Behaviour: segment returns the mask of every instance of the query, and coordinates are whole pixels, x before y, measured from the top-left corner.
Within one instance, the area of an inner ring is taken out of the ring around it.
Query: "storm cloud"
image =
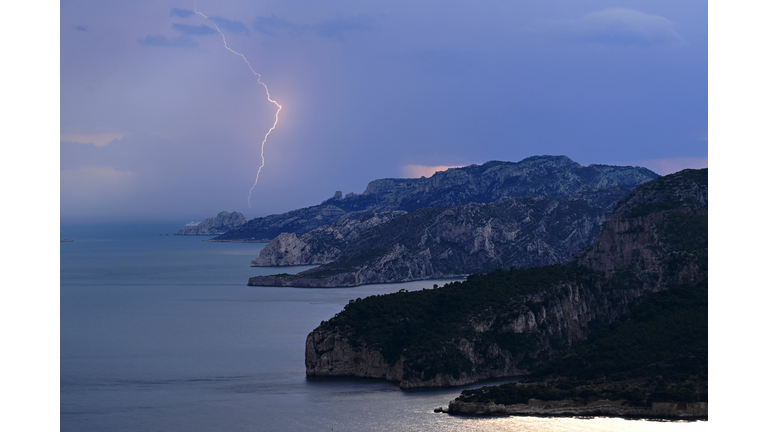
[[[249,32],[247,26],[243,22],[236,20],[232,20],[219,16],[213,16],[209,19],[214,22],[220,29],[228,31],[235,34],[242,34],[240,33],[248,34]]]
[[[215,29],[206,25],[191,25],[185,24],[173,23],[172,26],[174,30],[187,35],[199,36],[204,35],[209,35],[217,33]]]
[[[188,36],[181,36],[170,39],[162,35],[147,35],[146,37],[137,41],[140,45],[161,47],[182,48],[197,48],[198,44]]]
[[[179,17],[184,18],[191,16],[195,14],[195,12],[191,10],[180,8],[172,8],[170,12],[170,16],[175,16]]]

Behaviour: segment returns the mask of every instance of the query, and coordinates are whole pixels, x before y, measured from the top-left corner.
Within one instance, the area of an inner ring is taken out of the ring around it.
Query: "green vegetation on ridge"
[[[364,339],[369,346],[379,349],[388,364],[394,364],[407,349],[411,358],[418,359],[420,353],[443,353],[439,356],[430,356],[430,361],[420,365],[417,359],[415,366],[423,366],[428,376],[433,376],[432,371],[453,372],[456,376],[461,365],[460,355],[447,346],[447,342],[475,331],[465,325],[468,316],[477,314],[484,310],[504,309],[514,299],[521,299],[524,295],[538,293],[561,283],[577,281],[586,284],[594,284],[605,279],[587,268],[561,265],[522,269],[498,270],[484,275],[470,275],[466,281],[450,283],[440,288],[373,296],[363,299],[351,300],[340,313],[323,325],[348,328],[351,344],[357,339]],[[495,343],[513,353],[527,349],[531,342],[526,334],[484,332],[483,337],[487,343]],[[446,362],[446,369],[433,361]]]
[[[629,313],[576,346],[574,353],[547,363],[536,370],[527,381],[533,383],[528,385],[510,384],[463,391],[460,400],[468,402],[493,402],[499,404],[527,403],[530,398],[545,400],[580,399],[628,399],[632,404],[645,405],[654,402],[690,402],[707,401],[707,339],[707,281],[694,285],[684,285],[648,295],[646,299]]]

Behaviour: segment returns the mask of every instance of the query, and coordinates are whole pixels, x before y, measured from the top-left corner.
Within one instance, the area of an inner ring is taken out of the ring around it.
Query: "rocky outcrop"
[[[175,235],[217,235],[222,234],[230,230],[241,226],[246,223],[246,219],[243,214],[236,212],[230,213],[222,210],[217,216],[205,219],[197,225],[189,227],[187,226],[181,228]]]
[[[363,231],[391,220],[406,213],[402,211],[371,213],[358,220],[342,217],[331,225],[326,225],[299,236],[293,233],[283,233],[266,245],[257,258],[252,261],[251,266],[282,266],[327,264],[337,259],[350,242],[357,238]]]
[[[591,243],[615,204],[626,192],[621,188],[599,189],[593,186],[584,186],[576,193],[566,197],[538,197],[516,198],[501,203],[487,204],[470,203],[458,206],[424,208],[376,226],[363,232],[340,253],[333,262],[293,275],[258,276],[250,279],[248,285],[273,286],[322,287],[354,286],[364,284],[397,282],[463,276],[474,273],[485,273],[498,268],[521,267],[565,263],[571,255]],[[310,258],[313,252],[293,235],[284,233],[266,253],[270,257],[297,256],[304,259]],[[324,242],[330,245],[339,245],[339,241],[329,235]],[[291,255],[284,251],[299,249],[299,253]]]
[[[370,349],[366,346],[352,346],[347,339],[337,332],[326,333],[314,331],[308,335],[305,346],[305,364],[307,368],[307,376],[354,376],[382,378],[391,381],[400,381],[403,374],[403,365],[402,359],[391,365],[385,360],[379,350]]]
[[[630,309],[642,292],[639,286],[618,290],[604,279],[595,275],[582,275],[575,281],[558,283],[531,295],[515,296],[506,303],[499,303],[455,317],[460,324],[455,334],[438,344],[439,349],[433,351],[411,347],[395,358],[384,359],[381,345],[372,344],[362,335],[347,327],[342,315],[320,326],[307,336],[305,355],[307,376],[351,376],[381,378],[398,382],[401,388],[438,387],[464,385],[486,379],[526,374],[534,366],[544,359],[552,358],[586,337],[592,324],[609,322]],[[520,270],[520,278],[525,274],[525,270]],[[411,319],[405,316],[396,319]]]
[[[574,400],[547,401],[532,399],[526,404],[514,404],[508,405],[489,402],[465,402],[458,399],[450,401],[447,413],[454,414],[479,416],[498,415],[537,416],[600,416],[657,419],[683,419],[694,420],[708,417],[708,402],[683,403],[671,402],[653,402],[650,407],[640,406],[632,406],[625,400],[601,400],[586,402]]]
[[[670,286],[686,283],[692,284],[707,278],[707,250],[708,172],[707,168],[698,170],[684,170],[640,186],[619,202],[592,245],[576,255],[573,259],[577,264],[603,272],[609,277],[619,271],[629,271],[637,275],[654,291]]]
[[[480,203],[495,203],[532,195],[551,197],[561,197],[571,195],[586,185],[599,189],[618,188],[628,191],[659,176],[646,168],[599,165],[583,166],[564,156],[534,156],[515,163],[496,161],[438,172],[429,178],[409,179],[384,179],[372,181],[362,194],[350,193],[344,196],[339,192],[319,205],[296,210],[282,214],[253,219],[242,226],[212,240],[219,241],[268,241],[285,232],[300,235],[325,225],[330,225],[343,216],[347,219],[358,219],[372,212],[402,211],[411,212],[425,207],[454,206],[469,202]]]

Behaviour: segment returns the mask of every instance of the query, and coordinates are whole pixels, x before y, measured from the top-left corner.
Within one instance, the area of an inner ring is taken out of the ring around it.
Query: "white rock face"
[[[246,219],[243,214],[236,212],[229,213],[225,211],[219,213],[216,217],[207,218],[197,225],[192,227],[182,227],[175,235],[218,235],[223,234],[231,229],[236,228],[246,223]]]
[[[426,208],[391,219],[372,218],[361,223],[344,219],[301,236],[283,234],[269,244],[253,262],[253,266],[317,264],[322,266],[295,275],[259,276],[250,279],[249,285],[274,286],[323,287],[353,286],[362,284],[385,283],[464,276],[474,273],[485,273],[498,268],[521,267],[565,263],[571,255],[586,246],[596,236],[614,205],[627,192],[620,190],[602,191],[586,186],[577,195],[556,198],[542,197],[515,198],[501,203],[487,204],[468,203],[459,206]]]
[[[380,213],[374,212],[360,220],[341,218],[332,224],[320,227],[302,235],[297,235],[293,233],[282,233],[270,242],[251,263],[251,267],[268,266],[312,265],[330,263],[339,257],[348,244],[359,236],[361,232],[405,214],[404,210]]]

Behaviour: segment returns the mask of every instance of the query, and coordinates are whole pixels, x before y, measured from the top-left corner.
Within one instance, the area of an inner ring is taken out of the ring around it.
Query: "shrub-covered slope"
[[[649,406],[656,402],[707,402],[707,380],[708,376],[707,283],[701,282],[695,285],[679,285],[668,290],[650,294],[634,309],[585,341],[576,345],[573,354],[550,361],[533,371],[529,384],[510,384],[465,390],[452,406],[458,412],[463,405],[478,403],[503,405],[526,404],[532,398],[547,401],[570,399],[583,401],[600,399],[623,400],[634,406]]]
[[[371,297],[350,302],[342,312],[309,334],[306,347],[307,376],[358,376],[382,378],[399,381],[402,388],[460,385],[484,379],[528,373],[536,365],[566,351],[574,342],[585,338],[593,322],[609,322],[629,310],[640,294],[640,285],[631,280],[610,282],[598,273],[580,267],[557,265],[524,269],[500,270],[481,276],[471,276],[464,282],[453,282],[441,288]]]

